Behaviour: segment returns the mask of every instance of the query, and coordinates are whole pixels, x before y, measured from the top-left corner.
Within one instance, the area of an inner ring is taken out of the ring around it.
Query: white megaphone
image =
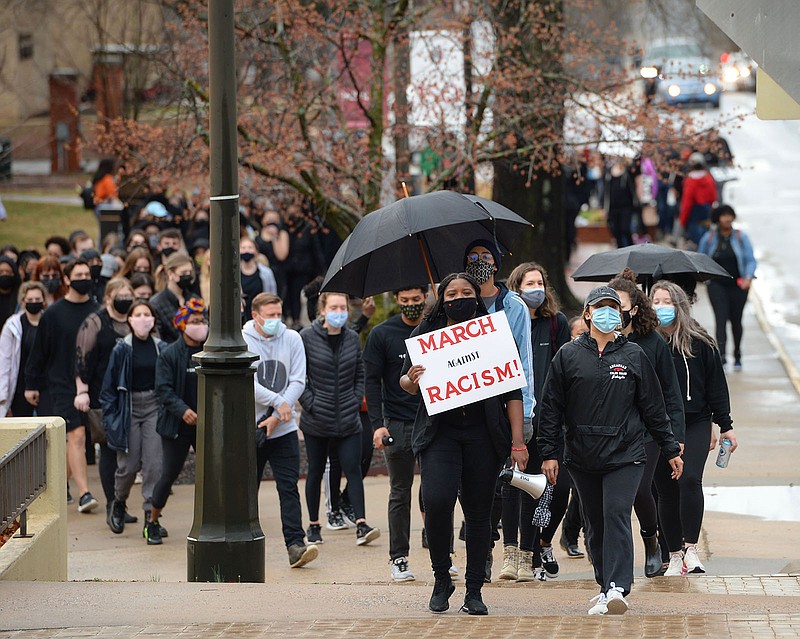
[[[499,477],[502,481],[528,493],[532,498],[537,499],[542,495],[548,482],[545,474],[526,474],[518,470],[513,470],[510,468],[506,468],[501,471]]]

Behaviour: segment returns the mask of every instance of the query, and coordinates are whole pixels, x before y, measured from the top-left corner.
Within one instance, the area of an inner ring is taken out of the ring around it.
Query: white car
[[[652,93],[660,100],[670,105],[689,103],[708,103],[715,107],[719,106],[720,88],[716,74],[711,62],[704,54],[696,41],[688,39],[654,40],[647,48],[642,60],[640,75],[648,82],[654,84]]]
[[[756,85],[755,81],[758,64],[745,53],[740,51],[731,53],[723,53],[720,57],[720,80],[723,89],[727,91],[755,91]]]

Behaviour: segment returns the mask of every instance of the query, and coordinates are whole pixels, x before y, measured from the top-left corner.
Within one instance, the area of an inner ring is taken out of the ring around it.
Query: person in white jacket
[[[259,486],[267,461],[270,465],[279,497],[283,533],[291,567],[299,567],[315,559],[318,553],[316,546],[305,544],[300,498],[297,486],[299,480],[300,460],[298,429],[294,407],[305,387],[306,365],[305,349],[299,333],[288,329],[282,321],[282,299],[272,293],[261,293],[252,298],[252,318],[243,326],[243,335],[249,350],[259,356],[254,377],[257,435],[257,481]]]
[[[14,417],[32,417],[36,407],[28,403],[24,396],[25,387],[24,366],[34,341],[37,328],[43,311],[46,306],[47,289],[39,282],[26,282],[20,287],[19,298],[23,310],[19,313],[12,315],[5,323],[0,334],[0,418],[6,417],[10,411]]]

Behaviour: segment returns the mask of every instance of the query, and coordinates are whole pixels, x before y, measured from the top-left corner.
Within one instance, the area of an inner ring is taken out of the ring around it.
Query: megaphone
[[[548,482],[545,474],[526,474],[518,470],[513,470],[510,468],[506,468],[501,471],[499,477],[502,481],[528,493],[532,498],[537,499],[542,495]]]

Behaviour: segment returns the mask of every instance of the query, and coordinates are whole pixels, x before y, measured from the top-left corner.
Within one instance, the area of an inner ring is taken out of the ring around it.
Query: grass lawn
[[[40,253],[44,252],[43,240],[52,235],[60,235],[66,237],[74,230],[82,229],[92,236],[97,236],[98,225],[93,211],[86,210],[79,206],[11,201],[3,198],[3,204],[8,214],[8,219],[4,222],[0,222],[0,245],[13,244],[19,249],[36,248]]]

